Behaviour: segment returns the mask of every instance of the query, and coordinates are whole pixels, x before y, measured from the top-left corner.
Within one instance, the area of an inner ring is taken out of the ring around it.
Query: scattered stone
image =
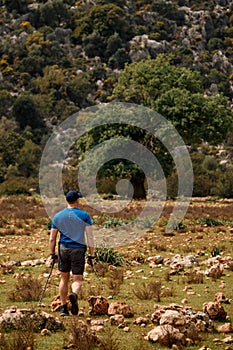
[[[26,324],[24,325],[32,324],[36,332],[42,329],[46,329],[50,331],[55,331],[63,328],[63,324],[58,318],[51,315],[43,311],[37,312],[31,309],[17,309],[15,306],[4,311],[0,317],[0,327],[3,329],[16,329],[19,325]]]
[[[130,328],[127,326],[123,328],[123,331],[126,332],[130,332]]]
[[[229,304],[230,302],[228,298],[226,298],[226,296],[221,292],[219,292],[215,294],[215,302],[222,303],[224,303]]]
[[[137,317],[134,321],[133,324],[138,325],[144,325],[148,324],[149,320],[148,318],[143,317],[139,316],[141,317]]]
[[[149,257],[147,259],[148,263],[149,261],[149,266],[150,268],[154,268],[155,266],[163,263],[163,257],[160,255],[155,255],[157,256]]]
[[[104,328],[104,326],[102,325],[94,325],[90,327],[91,330],[95,332],[98,332],[103,330]]]
[[[170,325],[163,325],[161,326],[157,326],[147,333],[146,339],[153,342],[158,343],[163,346],[171,347],[174,343],[178,346],[184,346],[186,342],[184,334],[182,334],[179,330],[174,327]]]
[[[41,330],[41,335],[44,336],[51,336],[52,335],[51,331],[45,328]]]
[[[109,305],[108,301],[105,297],[101,296],[89,296],[88,299],[89,307],[90,305],[91,309],[89,312],[90,315],[101,315],[108,314]]]
[[[118,314],[122,315],[125,317],[132,317],[134,316],[134,312],[132,307],[128,304],[124,302],[114,302],[110,304],[108,310],[108,315],[110,316]]]
[[[207,302],[203,304],[203,311],[208,314],[211,319],[214,320],[225,320],[227,315],[227,314],[220,302]]]
[[[123,315],[122,314],[118,315],[120,314],[116,314],[110,317],[110,324],[113,325],[117,325],[117,326],[121,324],[124,324],[125,323],[125,319]]]
[[[53,312],[60,311],[61,301],[60,302],[60,297],[61,296],[57,295],[55,296],[54,296],[52,300],[50,305],[51,309]],[[71,310],[71,304],[68,298],[66,302],[67,304],[68,310]]]
[[[226,323],[222,325],[220,325],[217,327],[217,331],[223,333],[232,333],[233,331],[232,324],[230,323]]]

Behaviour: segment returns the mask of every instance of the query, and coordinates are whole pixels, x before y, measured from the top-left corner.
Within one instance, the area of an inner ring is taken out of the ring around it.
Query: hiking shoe
[[[78,315],[79,308],[78,307],[78,297],[76,293],[72,293],[69,295],[69,299],[71,303],[71,311],[72,315]]]
[[[66,303],[65,305],[61,305],[60,308],[60,316],[64,317],[65,316],[69,316],[69,312]]]

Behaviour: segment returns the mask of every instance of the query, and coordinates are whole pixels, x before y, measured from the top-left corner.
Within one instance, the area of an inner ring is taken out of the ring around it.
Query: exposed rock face
[[[164,40],[159,42],[158,41],[149,39],[148,35],[144,34],[142,35],[138,35],[132,38],[130,42],[130,49],[131,47],[129,54],[130,57],[132,62],[134,62],[142,59],[148,57],[156,57],[158,54],[166,52],[166,50],[169,46],[168,42]]]
[[[15,329],[21,326],[26,325],[32,325],[35,331],[41,331],[42,329],[46,329],[50,331],[55,331],[63,328],[63,324],[58,318],[51,315],[43,311],[41,312],[37,312],[33,310],[29,309],[25,309],[9,308],[11,309],[6,309],[0,317],[0,327],[7,330],[11,329]]]
[[[90,308],[91,306],[90,315],[99,315],[108,314],[109,303],[108,303],[107,299],[101,296],[89,296],[88,301]]]
[[[112,316],[113,315],[119,314],[124,316],[125,317],[132,317],[134,316],[134,312],[132,307],[126,303],[124,302],[114,302],[110,304],[108,310],[108,315]]]

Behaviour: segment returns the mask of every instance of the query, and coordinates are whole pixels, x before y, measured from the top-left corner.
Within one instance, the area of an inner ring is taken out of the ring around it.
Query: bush
[[[16,177],[12,177],[0,184],[0,195],[17,195],[22,194],[31,195],[32,190],[31,190],[33,187],[33,190],[37,191],[38,185],[36,179],[30,178]]]
[[[123,266],[125,263],[125,261],[123,257],[117,252],[112,248],[106,245],[100,245],[95,248],[95,258],[97,262],[102,262],[110,264],[116,266]]]
[[[28,349],[32,350],[35,349],[35,345],[34,347],[35,341],[34,330],[33,325],[30,319],[26,320],[24,319],[19,321],[19,323],[16,330],[7,335],[3,332],[0,333],[0,350],[23,350]]]
[[[41,284],[38,279],[33,277],[29,274],[29,275],[25,277],[23,276],[19,279],[15,287],[15,291],[12,291],[9,295],[9,299],[12,301],[38,301],[40,297],[42,288]]]

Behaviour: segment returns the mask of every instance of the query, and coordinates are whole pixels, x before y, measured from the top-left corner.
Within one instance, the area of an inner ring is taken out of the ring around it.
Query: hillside
[[[22,193],[30,193],[29,189],[33,188],[38,191],[37,175],[41,153],[46,142],[54,127],[74,113],[91,106],[116,100],[127,101],[127,96],[117,94],[117,89],[123,91],[126,85],[119,85],[119,76],[128,67],[136,68],[138,63],[148,59],[155,60],[162,55],[169,58],[169,62],[173,67],[186,69],[187,79],[190,71],[200,77],[199,87],[189,80],[187,87],[192,102],[192,93],[198,93],[207,98],[218,98],[215,105],[208,106],[208,123],[206,133],[192,149],[194,163],[198,163],[199,169],[204,168],[197,181],[195,189],[204,188],[201,194],[197,189],[196,195],[217,195],[231,197],[233,192],[231,179],[232,167],[232,108],[233,54],[232,49],[233,29],[232,2],[223,0],[206,2],[183,0],[165,2],[161,1],[129,1],[121,0],[112,2],[107,0],[87,1],[64,1],[2,0],[0,10],[1,15],[0,28],[1,37],[0,50],[0,98],[1,134],[0,149],[1,154],[0,189],[1,194]],[[207,107],[203,105],[201,112],[197,102],[197,109],[189,112],[201,119],[207,117],[203,114]],[[206,179],[213,168],[217,176],[212,185],[207,185]],[[128,101],[140,104],[146,104],[133,94]],[[198,124],[190,119],[187,124],[191,131]],[[160,112],[167,118],[172,111],[161,108]],[[168,97],[161,96],[162,105],[168,104]],[[184,111],[182,106],[176,113],[179,119]],[[216,113],[216,118],[211,126],[211,117]]]

